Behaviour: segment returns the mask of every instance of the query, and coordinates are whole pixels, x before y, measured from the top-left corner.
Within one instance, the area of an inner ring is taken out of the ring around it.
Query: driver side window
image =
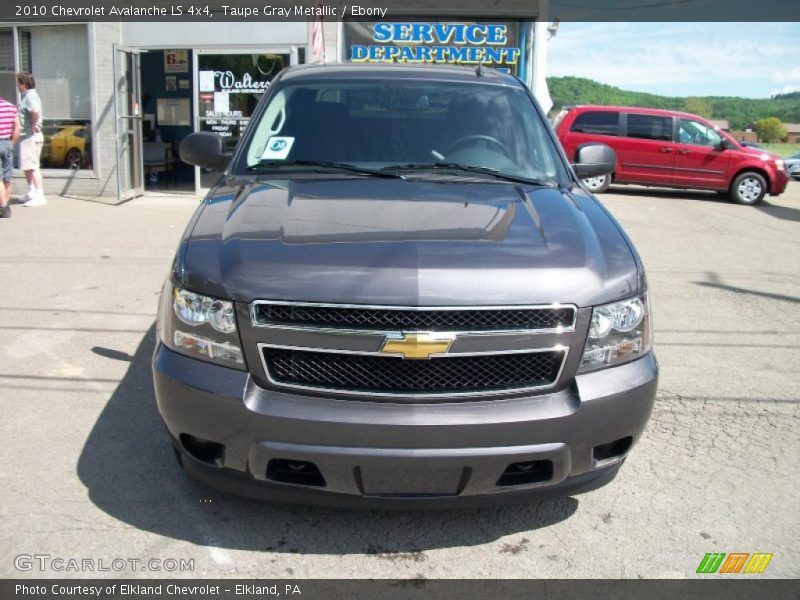
[[[679,119],[679,135],[678,140],[680,143],[711,147],[715,147],[720,143],[722,138],[718,132],[704,124],[690,119]]]

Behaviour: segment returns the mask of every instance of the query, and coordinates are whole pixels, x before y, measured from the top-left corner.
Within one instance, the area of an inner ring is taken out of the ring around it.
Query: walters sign
[[[519,23],[461,22],[382,22],[371,23],[347,23],[349,59],[354,62],[383,62],[442,63],[472,65],[482,65],[516,73],[520,59],[521,49],[519,43]]]

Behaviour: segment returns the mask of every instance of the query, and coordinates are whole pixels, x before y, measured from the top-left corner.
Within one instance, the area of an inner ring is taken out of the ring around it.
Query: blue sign
[[[516,67],[522,50],[509,41],[508,25],[502,23],[432,22],[378,22],[373,24],[372,44],[352,44],[350,48],[352,62],[393,62],[428,63],[479,64],[507,69]]]

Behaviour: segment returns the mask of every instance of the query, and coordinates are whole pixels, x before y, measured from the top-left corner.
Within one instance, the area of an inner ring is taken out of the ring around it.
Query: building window
[[[41,162],[42,168],[59,169],[92,169],[90,69],[87,25],[59,25],[50,26],[18,27],[18,71],[31,72],[36,81],[36,90],[42,101],[44,143]],[[4,62],[0,66],[0,85],[6,86],[6,66]],[[6,56],[4,37],[0,37],[0,61],[4,61]],[[11,44],[13,56],[13,37]]]
[[[258,102],[266,91],[270,82],[282,69],[290,64],[290,54],[204,54],[198,54],[199,104],[198,111],[200,131],[209,131],[219,135],[224,139],[227,150],[232,152],[249,122]],[[218,179],[220,172],[202,170],[201,175],[201,187],[210,187]]]
[[[15,80],[15,72],[13,30],[9,29],[0,29],[0,96],[10,102],[16,103],[17,95]]]

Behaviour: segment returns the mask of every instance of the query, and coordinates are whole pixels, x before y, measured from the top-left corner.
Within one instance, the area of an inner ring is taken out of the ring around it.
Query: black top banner
[[[354,2],[334,0],[231,0],[227,3],[177,0],[34,0],[28,1],[8,0],[0,3],[0,22],[19,23],[110,21],[176,21],[184,22],[255,21],[274,22],[326,20],[376,20],[431,16],[500,17],[524,20],[536,19],[568,21],[629,22],[643,21],[742,22],[787,22],[800,21],[800,3],[796,0],[625,0],[499,0],[488,3],[483,0],[464,0],[460,2],[427,0],[358,0]]]

